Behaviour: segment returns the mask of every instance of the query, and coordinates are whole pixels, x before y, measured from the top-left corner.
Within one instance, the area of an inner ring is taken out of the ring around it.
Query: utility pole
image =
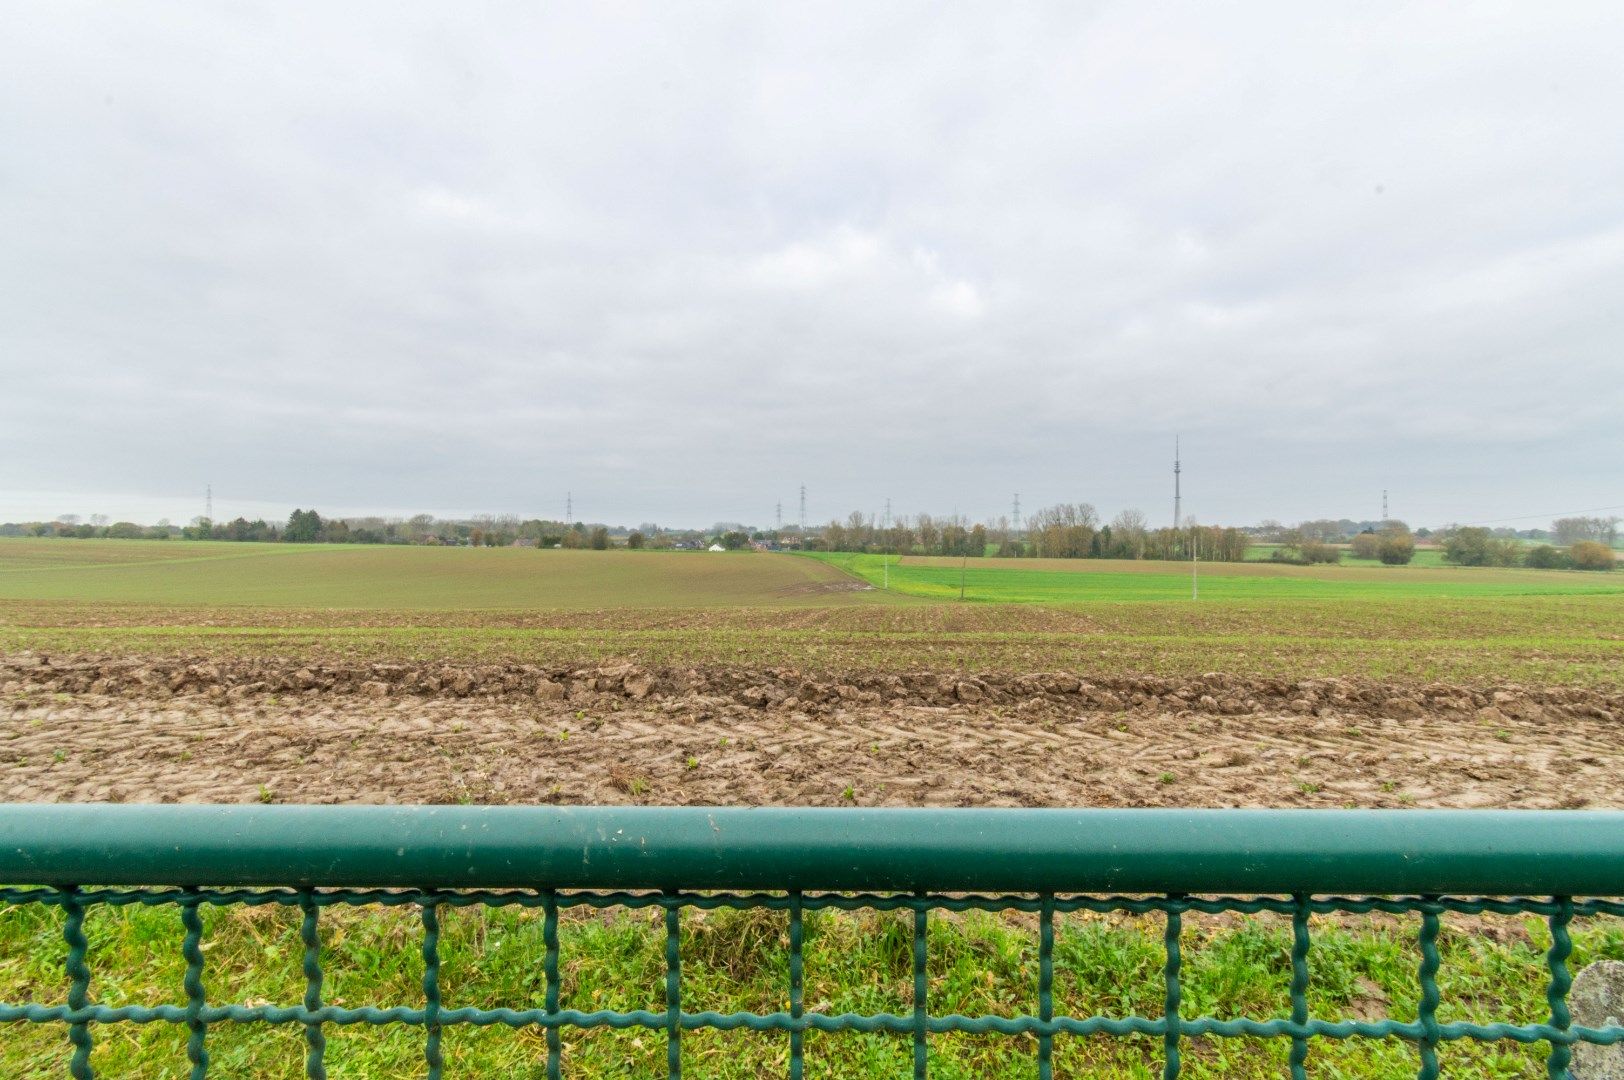
[[[1021,518],[1020,495],[1018,492],[1014,494],[1013,502],[1012,525],[1014,533],[1018,537],[1021,531]]]
[[[1388,497],[1388,493],[1387,489],[1383,489],[1382,496],[1382,523],[1384,524],[1389,520]]]
[[[1198,600],[1198,554],[1197,547],[1193,539],[1192,541],[1192,600]]]
[[[888,496],[885,501],[883,528],[889,530],[891,526],[891,500]]]
[[[573,507],[572,492],[566,492],[566,526],[573,526]]]
[[[804,534],[807,528],[806,509],[806,485],[802,483],[799,489],[799,519],[800,531]]]
[[[775,506],[775,528],[778,532],[782,530],[782,503],[780,499]]]
[[[960,592],[959,599],[961,602],[965,600],[965,575],[967,567],[967,549],[961,557],[961,571]]]

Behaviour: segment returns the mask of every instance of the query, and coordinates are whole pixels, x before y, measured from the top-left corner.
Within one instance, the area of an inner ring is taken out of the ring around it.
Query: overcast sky
[[[814,521],[855,510],[991,515],[1068,500],[1170,518],[1173,434],[1183,435],[1186,511],[1211,523],[1378,514],[1384,486],[1396,515],[1422,525],[1624,505],[1624,4],[1506,3],[899,5],[108,3],[12,0],[0,7],[0,521],[71,513],[187,520],[213,484],[217,518],[289,511],[563,514],[567,489],[586,520],[695,524],[792,520],[800,482]]]

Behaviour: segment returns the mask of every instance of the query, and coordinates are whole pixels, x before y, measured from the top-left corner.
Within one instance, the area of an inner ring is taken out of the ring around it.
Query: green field
[[[1278,678],[1360,676],[1400,682],[1510,682],[1624,687],[1624,574],[1454,568],[1295,567],[1252,564],[1204,564],[1199,600],[1191,601],[1186,564],[1049,560],[978,560],[965,571],[967,603],[957,602],[960,567],[955,560],[911,558],[891,567],[891,591],[861,587],[882,581],[881,557],[294,545],[118,541],[0,540],[0,650],[141,655],[263,655],[491,662],[577,663],[623,658],[654,665],[794,666],[810,670],[1071,670],[1108,675],[1197,675],[1210,671]]]
[[[806,556],[842,569],[877,587],[886,582],[897,594],[940,600],[959,599],[979,602],[1060,604],[1190,599],[1194,590],[1207,602],[1310,599],[1358,601],[1481,598],[1525,596],[1601,595],[1624,596],[1624,575],[1516,569],[1353,566],[1297,566],[1263,563],[1179,563],[1119,560],[997,559],[962,560],[953,558],[832,553]]]

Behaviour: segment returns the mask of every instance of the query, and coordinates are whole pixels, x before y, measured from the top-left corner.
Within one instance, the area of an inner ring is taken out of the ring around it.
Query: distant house
[[[714,543],[706,550],[713,552],[725,552],[727,549],[718,543]]]

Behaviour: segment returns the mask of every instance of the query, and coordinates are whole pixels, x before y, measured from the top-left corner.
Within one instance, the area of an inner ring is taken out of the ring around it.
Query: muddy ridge
[[[0,658],[0,692],[10,695],[39,691],[161,701],[188,695],[238,702],[265,698],[357,696],[362,698],[475,699],[507,703],[531,701],[592,705],[608,699],[653,703],[700,699],[713,703],[822,716],[853,708],[962,705],[1033,712],[1076,710],[1236,716],[1259,713],[1387,717],[1400,720],[1443,715],[1471,715],[1488,722],[1513,719],[1615,721],[1624,719],[1624,694],[1578,687],[1393,685],[1365,679],[1325,678],[1293,681],[1209,673],[1193,679],[1150,676],[1102,677],[1066,672],[1011,674],[886,673],[810,674],[791,668],[656,668],[623,663],[561,667],[520,664],[462,665],[439,663],[313,663],[276,659],[56,657],[26,653]]]

